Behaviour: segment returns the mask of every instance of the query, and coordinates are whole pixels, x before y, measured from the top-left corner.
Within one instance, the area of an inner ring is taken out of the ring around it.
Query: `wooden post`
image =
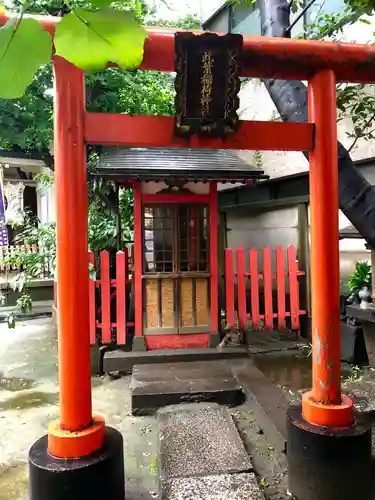
[[[225,251],[225,285],[226,307],[226,320],[227,326],[231,329],[235,328],[235,306],[234,283],[234,276],[233,249],[226,248]]]
[[[143,335],[143,287],[142,283],[143,261],[143,252],[144,246],[142,226],[143,224],[141,182],[135,182],[134,185],[134,261],[133,282],[134,296],[135,321],[133,347],[134,350],[145,350],[145,341]]]
[[[210,234],[210,253],[209,257],[210,261],[210,302],[210,346],[213,347],[218,344],[220,340],[219,337],[219,300],[218,296],[219,290],[219,285],[218,276],[219,272],[218,267],[218,201],[217,182],[210,182],[209,222]]]
[[[104,420],[92,418],[91,387],[88,258],[88,222],[86,164],[86,153],[83,124],[85,108],[84,87],[84,76],[83,72],[60,57],[54,57],[55,79],[55,128],[54,132],[56,205],[57,251],[57,292],[59,313],[58,328],[60,404],[60,421],[49,424],[48,447],[50,454],[64,458],[72,458],[88,455],[102,446],[104,441]]]
[[[325,70],[316,74],[309,82],[309,120],[315,124],[315,147],[310,156],[311,261],[312,322],[313,366],[313,390],[303,395],[303,417],[310,423],[328,426],[341,426],[350,425],[353,421],[352,402],[341,394],[340,329],[339,255],[338,194],[336,100],[336,80],[333,71]]]

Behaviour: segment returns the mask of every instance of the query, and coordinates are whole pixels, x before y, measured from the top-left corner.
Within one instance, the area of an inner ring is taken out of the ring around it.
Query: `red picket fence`
[[[134,322],[128,321],[127,316],[127,312],[129,304],[129,286],[132,282],[132,276],[131,272],[132,266],[129,251],[126,247],[123,251],[116,252],[116,271],[115,278],[111,280],[110,267],[110,253],[107,251],[100,252],[99,260],[100,278],[96,279],[89,276],[89,297],[90,319],[90,344],[96,344],[98,340],[103,344],[108,344],[114,341],[116,344],[123,345],[126,343],[126,331],[129,326],[134,326]],[[89,263],[93,265],[90,274],[91,275],[95,273],[95,261],[93,252],[89,252]],[[114,301],[116,302],[115,315],[116,319],[113,322],[113,313],[111,305]],[[57,309],[57,304],[56,283],[55,284],[55,306]],[[115,338],[112,336],[115,331]]]
[[[298,277],[306,274],[299,271],[296,256],[296,250],[292,245],[285,250],[280,246],[273,251],[269,247],[259,251],[253,248],[246,254],[244,248],[225,249],[225,282],[226,322],[229,327],[235,327],[237,322],[240,328],[246,328],[249,322],[254,329],[283,330],[290,328],[295,331],[300,330],[300,316],[307,312],[300,310]],[[132,265],[129,249],[125,249],[116,253],[116,270],[110,273],[110,252],[101,251],[99,258],[98,278],[89,277],[90,331],[90,343],[95,344],[99,340],[101,344],[115,343],[121,345],[126,344],[126,331],[135,324],[126,317],[129,306],[129,294],[132,281]],[[94,254],[89,252],[89,260],[95,271]],[[274,273],[272,267],[276,268]]]
[[[130,273],[129,257],[127,248],[116,253],[116,279],[110,279],[110,256],[108,251],[102,251],[100,254],[100,279],[89,279],[90,324],[90,340],[91,344],[95,344],[97,340],[97,330],[100,330],[99,338],[102,344],[110,344],[114,339],[116,344],[123,345],[126,343],[126,335],[127,327],[134,326],[134,322],[127,321],[126,312],[128,308],[128,298],[127,285],[132,282],[132,277]],[[111,302],[116,299],[116,320],[114,323],[111,318]],[[100,305],[98,308],[96,289],[100,289]],[[94,264],[94,255],[91,251],[89,254],[89,263]],[[116,337],[112,340],[112,332],[116,329]]]
[[[300,331],[300,316],[307,312],[300,309],[298,277],[306,273],[299,271],[296,256],[296,250],[294,246],[289,246],[286,251],[287,263],[285,267],[285,251],[282,246],[278,246],[275,251],[275,273],[272,272],[272,252],[271,248],[265,248],[261,251],[254,249],[249,250],[247,259],[244,248],[230,249],[225,249],[225,288],[226,310],[226,322],[228,327],[235,328],[237,321],[240,328],[246,328],[250,320],[252,328],[259,329],[262,321],[266,330],[285,330],[288,322],[288,327],[295,331]],[[263,285],[264,304],[260,303],[261,289],[260,284]],[[260,274],[258,264],[262,257],[262,271]],[[276,296],[277,312],[274,310],[274,292]],[[289,295],[289,313],[286,309]],[[286,278],[288,282],[288,288],[286,284]]]

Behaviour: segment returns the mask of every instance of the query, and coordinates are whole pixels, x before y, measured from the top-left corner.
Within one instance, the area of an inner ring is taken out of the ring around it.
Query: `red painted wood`
[[[236,323],[235,318],[235,307],[234,284],[234,272],[233,253],[232,249],[227,248],[225,251],[225,282],[226,304],[226,320],[228,328],[234,328]]]
[[[143,194],[142,197],[143,203],[148,204],[174,204],[178,203],[185,204],[201,203],[210,204],[210,195],[200,194],[191,194],[187,193],[177,194],[179,193],[171,194],[159,194]]]
[[[56,210],[56,248],[59,316],[59,346],[58,353],[60,401],[60,426],[67,431],[78,431],[89,426],[92,421],[90,366],[89,284],[88,279],[88,226],[86,149],[84,139],[85,89],[83,72],[60,57],[55,56],[53,60],[54,68],[54,163]],[[69,447],[62,444],[57,453],[68,452]],[[58,450],[50,448],[52,441],[47,444],[50,452]],[[57,454],[56,456],[69,456]]]
[[[209,243],[210,271],[210,323],[211,333],[216,334],[218,333],[219,312],[218,307],[218,199],[217,184],[211,181],[210,186],[209,219],[210,239]]]
[[[364,83],[373,83],[372,66],[375,60],[375,51],[372,45],[355,44],[284,38],[249,36],[244,36],[243,62],[240,76],[255,78],[276,78],[288,80],[307,80],[319,70],[332,69],[336,74],[337,81]],[[170,72],[174,71],[175,58],[174,37],[176,30],[167,28],[146,27],[147,35],[143,59],[140,69],[156,70]],[[61,17],[34,15],[25,17],[36,19],[53,37],[55,30],[56,24],[61,21]],[[10,18],[9,14],[0,14],[0,26],[5,25]],[[249,64],[244,63],[249,60]]]
[[[111,332],[110,309],[110,270],[109,255],[108,251],[102,251],[100,254],[100,282],[101,290],[102,322],[102,343],[106,344],[111,342]]]
[[[122,345],[126,344],[126,291],[127,255],[125,252],[119,251],[116,255],[116,327],[116,336],[117,344]]]
[[[189,234],[189,264],[190,270],[196,270],[197,268],[198,257],[197,246],[197,223],[198,225],[197,216],[197,211],[196,207],[189,207],[189,229],[188,227]]]
[[[131,264],[129,261],[129,250],[126,246],[123,251],[125,255],[125,282],[128,283],[130,278],[129,273],[129,272],[131,269]]]
[[[272,292],[272,275],[271,252],[271,248],[263,248],[263,275],[264,291],[265,313],[265,327],[269,330],[273,330],[273,315]]]
[[[278,315],[277,313],[278,321],[278,328],[282,330],[286,328],[285,315],[286,311],[285,290],[285,270],[284,249],[281,245],[276,248],[276,269],[277,289],[277,293]]]
[[[238,319],[239,327],[245,329],[247,322],[246,299],[246,287],[245,264],[245,251],[243,247],[241,247],[236,249],[237,273],[237,283],[238,305]]]
[[[249,253],[250,263],[250,283],[251,305],[251,320],[253,328],[260,328],[259,300],[259,284],[258,261],[258,253],[256,249],[251,249]]]
[[[90,317],[89,321],[90,335],[90,345],[96,345],[96,296],[95,298],[96,292],[96,281],[89,277],[89,313]],[[95,265],[95,261],[93,252],[89,252],[88,260],[89,258],[89,264]]]
[[[145,336],[145,341],[147,349],[151,350],[162,349],[196,348],[201,348],[209,346],[209,334],[204,333],[202,334],[198,334],[174,335],[170,334],[166,335],[151,335]]]
[[[135,306],[135,336],[143,336],[143,291],[142,280],[143,258],[143,233],[142,228],[143,224],[142,217],[142,200],[141,183],[137,181],[134,185],[134,253],[133,251],[134,259],[134,284]]]
[[[292,123],[257,121],[241,121],[237,132],[224,140],[217,138],[195,138],[191,141],[174,137],[174,117],[156,116],[97,113],[85,113],[85,137],[86,143],[117,146],[157,147],[182,148],[257,150],[313,151],[313,125],[306,123]]]
[[[299,311],[299,287],[297,274],[298,270],[296,251],[295,246],[289,246],[287,250],[288,266],[289,287],[290,301],[290,306],[291,326],[293,330],[300,330]]]

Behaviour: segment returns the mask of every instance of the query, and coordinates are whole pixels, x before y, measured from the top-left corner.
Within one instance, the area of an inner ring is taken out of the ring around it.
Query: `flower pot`
[[[366,309],[372,301],[372,294],[370,289],[366,286],[365,286],[359,290],[358,295],[358,296],[360,300],[360,306],[362,309]]]

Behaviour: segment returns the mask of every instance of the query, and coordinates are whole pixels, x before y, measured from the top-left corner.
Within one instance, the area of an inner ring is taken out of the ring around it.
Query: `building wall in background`
[[[56,222],[55,197],[55,188],[53,184],[50,188],[46,188],[38,183],[37,189],[38,215],[39,219],[42,224]]]
[[[292,245],[298,246],[298,214],[297,207],[289,207],[280,209],[262,212],[257,214],[253,213],[246,213],[246,208],[237,208],[229,210],[226,214],[227,240],[227,246],[233,248],[244,246],[245,250],[250,250],[251,248],[262,249],[266,247],[275,248],[279,245],[287,246]]]
[[[243,82],[240,94],[240,106],[239,113],[242,120],[271,120],[280,119],[276,109],[267,91],[258,79]],[[204,24],[205,29],[213,31],[219,29],[219,24],[228,23],[232,32],[237,33],[259,36],[261,32],[259,13],[256,7],[232,7],[226,6],[218,15],[210,18],[208,23]],[[301,153],[293,152],[269,152],[262,152],[262,167],[267,175],[273,178],[308,170],[308,162]],[[296,36],[304,31],[309,33],[309,24],[315,21],[319,15],[329,14],[342,11],[344,4],[344,0],[317,0],[309,9],[306,15],[293,28],[292,35]],[[375,30],[375,16],[366,17],[368,24],[358,22],[344,27],[340,39],[345,42],[367,43],[369,40],[373,40],[373,34]],[[375,140],[366,141],[361,138],[351,151],[351,156],[354,161],[375,156]],[[338,138],[348,149],[354,141],[349,135],[353,130],[351,120],[341,120],[338,124]],[[244,152],[239,153],[242,158],[254,165],[254,152]],[[367,92],[373,94],[375,86],[367,86]],[[291,15],[292,22],[298,13]]]

